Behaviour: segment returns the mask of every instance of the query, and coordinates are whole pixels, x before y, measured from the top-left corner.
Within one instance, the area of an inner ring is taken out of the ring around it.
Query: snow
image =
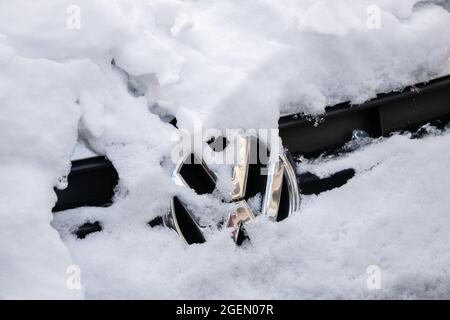
[[[447,1],[344,0],[264,1],[74,0],[0,1],[0,236],[0,298],[68,298],[153,297],[157,298],[224,297],[365,297],[370,294],[362,284],[367,264],[379,264],[387,283],[382,295],[400,297],[447,294],[445,240],[446,170],[448,134],[414,141],[402,136],[371,145],[350,156],[324,163],[324,168],[348,161],[363,170],[343,188],[304,201],[302,212],[281,224],[270,224],[260,219],[250,226],[253,241],[247,248],[235,248],[227,232],[211,232],[205,245],[185,247],[169,230],[149,228],[145,223],[166,211],[169,198],[181,192],[196,206],[204,209],[204,221],[217,221],[230,210],[213,196],[196,196],[172,184],[170,153],[177,138],[176,129],[160,120],[160,115],[176,115],[179,127],[191,130],[198,121],[205,128],[275,128],[280,112],[321,113],[326,105],[347,100],[358,103],[380,93],[450,73],[450,15]],[[51,210],[56,200],[53,188],[70,169],[70,157],[79,142],[112,160],[121,178],[114,205],[109,208],[81,208],[53,216]],[[88,219],[101,219],[105,231],[76,241],[69,231]],[[80,264],[84,291],[71,290],[66,284],[68,266]],[[380,6],[380,30],[367,28],[367,7]],[[386,188],[378,190],[379,181],[394,176]],[[353,207],[348,199],[357,195],[361,199]],[[381,164],[370,170],[375,157]],[[374,239],[363,238],[373,231]]]
[[[314,242],[319,243],[311,246],[318,251],[317,256],[326,256],[342,267],[330,266],[335,271],[340,270],[335,279],[342,279],[334,286],[341,287],[342,291],[331,289],[331,296],[359,298],[372,296],[358,286],[361,277],[356,273],[370,265],[380,265],[382,277],[382,290],[372,295],[381,298],[441,298],[449,296],[450,290],[447,243],[449,239],[449,223],[448,198],[445,194],[449,177],[448,170],[450,136],[448,130],[445,134],[436,136],[432,135],[422,140],[412,140],[407,136],[399,135],[377,141],[353,153],[340,157],[299,165],[299,171],[307,170],[323,176],[345,168],[354,168],[357,172],[356,177],[343,187],[306,200],[305,209],[302,213],[302,226]],[[331,278],[328,284],[332,288]]]
[[[356,176],[340,188],[314,196],[303,197],[302,210],[281,223],[271,223],[261,217],[247,226],[252,242],[238,249],[229,238],[229,230],[217,231],[208,235],[208,243],[186,247],[173,232],[162,228],[152,229],[126,216],[117,217],[118,212],[137,214],[122,207],[124,203],[117,203],[111,209],[85,208],[69,211],[57,216],[54,223],[82,269],[87,298],[195,298],[209,299],[238,298],[308,298],[441,298],[450,295],[450,256],[448,244],[450,240],[449,201],[446,186],[450,180],[449,162],[450,131],[415,141],[404,134],[375,141],[349,154],[299,164],[298,171],[308,170],[322,176],[350,167],[356,168]],[[69,231],[86,220],[106,220],[104,232],[89,235],[86,240],[77,240]],[[381,290],[367,290],[367,268],[372,265],[379,266],[381,274]]]

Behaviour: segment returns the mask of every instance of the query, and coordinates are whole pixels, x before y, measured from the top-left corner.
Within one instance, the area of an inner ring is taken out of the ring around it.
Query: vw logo
[[[232,190],[227,198],[233,203],[234,210],[230,213],[225,225],[231,230],[232,239],[239,245],[250,237],[245,230],[245,224],[256,218],[258,214],[264,215],[269,220],[275,222],[282,221],[299,209],[300,201],[296,174],[289,156],[284,151],[277,156],[270,157],[270,149],[253,135],[238,135],[236,142],[236,160],[232,167],[230,175]],[[217,177],[204,161],[194,153],[192,153],[183,157],[176,167],[173,173],[173,179],[176,184],[194,190],[198,195],[211,193],[216,189]],[[202,228],[198,223],[198,219],[195,212],[190,212],[187,207],[179,197],[175,196],[171,200],[169,213],[160,219],[160,223],[176,232],[181,239],[187,244],[202,243],[206,241]],[[247,201],[258,194],[262,196],[261,209],[254,213]],[[262,161],[258,155],[266,154],[268,161]]]

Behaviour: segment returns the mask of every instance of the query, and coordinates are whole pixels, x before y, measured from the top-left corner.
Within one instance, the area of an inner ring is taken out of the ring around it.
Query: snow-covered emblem
[[[254,219],[258,213],[263,215],[271,221],[282,221],[299,208],[300,198],[295,171],[287,155],[283,153],[266,164],[253,158],[256,154],[261,154],[261,148],[266,149],[262,151],[269,155],[269,150],[252,135],[238,135],[237,140],[237,160],[230,175],[233,187],[229,197],[234,205],[234,211],[230,213],[226,224],[231,230],[233,240],[238,244],[242,243],[248,236],[244,228],[245,223]],[[214,191],[218,177],[208,168],[205,162],[194,154],[186,155],[179,163],[173,174],[174,183],[193,189],[197,194],[210,193]],[[169,213],[162,218],[162,223],[176,232],[182,240],[188,244],[206,242],[202,229],[199,225],[195,216],[187,208],[179,198],[175,196],[171,201]],[[254,213],[247,201],[259,194],[263,195],[261,209]]]

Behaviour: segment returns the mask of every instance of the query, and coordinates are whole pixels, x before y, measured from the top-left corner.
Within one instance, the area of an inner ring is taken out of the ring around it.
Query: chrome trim
[[[232,239],[237,242],[243,229],[242,227],[245,222],[255,219],[255,216],[245,200],[239,201],[235,203],[235,211],[230,214],[228,219],[227,226],[229,228],[233,228],[232,235]]]
[[[285,169],[285,168],[280,158],[269,165],[266,189],[264,196],[264,200],[262,206],[262,214],[272,221],[277,221],[281,198]]]
[[[250,160],[251,144],[251,137],[246,135],[240,135],[238,138],[238,142],[239,146],[238,151],[238,163],[233,167],[232,176],[232,182],[233,188],[230,194],[231,200],[239,200],[245,197],[248,175],[249,164]]]
[[[181,229],[179,226],[175,211],[175,201],[173,197],[171,200],[170,206],[170,210],[169,214],[165,215],[163,218],[163,225],[168,228],[176,232],[179,237],[187,244],[187,242],[181,231]]]
[[[300,208],[300,196],[298,188],[296,173],[286,154],[284,153],[278,156],[276,160],[268,164],[268,173],[266,187],[263,197],[262,212],[267,219],[271,221],[279,221],[280,216],[281,198],[283,192],[283,187],[288,187],[289,199],[288,212],[284,212],[281,218],[287,217]],[[233,168],[232,175],[233,191],[229,194],[235,205],[234,211],[228,216],[227,227],[232,228],[232,239],[238,244],[246,235],[243,227],[246,222],[255,219],[255,215],[252,211],[245,199],[247,183],[249,172],[250,158],[254,141],[261,144],[253,136],[247,135],[240,135],[237,140],[238,146],[238,162]],[[208,167],[205,162],[194,154],[189,154],[182,158],[174,170],[172,177],[176,184],[185,187],[191,188],[181,175],[181,169],[186,163],[190,156],[195,163],[201,163],[203,168],[215,183],[217,181],[217,177]],[[170,212],[163,220],[164,224],[175,231],[185,243],[188,243],[178,223],[175,208],[174,198],[172,198]],[[188,210],[184,207],[193,223],[193,225],[202,234],[201,228]]]
[[[204,161],[200,159],[197,155],[190,153],[192,154],[185,155],[175,168],[172,174],[172,179],[178,186],[190,188],[189,184],[185,180],[181,174],[181,170],[183,166],[190,157],[193,156],[194,164],[201,164],[203,168],[212,180],[212,181],[216,182],[217,178],[215,174],[211,171],[209,169]],[[170,209],[169,213],[163,216],[163,224],[177,233],[180,238],[187,244],[189,244],[184,235],[180,227],[176,216],[175,203],[175,197],[172,197],[170,204]],[[194,218],[189,211],[185,208],[189,216],[193,223],[200,233],[202,233],[202,229]]]
[[[287,181],[288,186],[289,190],[290,205],[289,216],[296,211],[299,210],[301,202],[299,189],[298,188],[297,177],[295,171],[290,162],[286,154],[279,155],[285,169],[284,176]]]
[[[267,184],[263,202],[263,214],[271,221],[277,221],[278,219],[282,188],[284,180],[286,180],[289,193],[289,209],[288,216],[299,209],[300,205],[300,196],[295,171],[286,155],[287,154],[281,154],[278,160],[269,165]]]
[[[192,156],[195,158],[193,163],[196,163],[201,164],[206,173],[208,174],[212,181],[217,182],[217,178],[215,174],[210,170],[204,161],[205,160],[200,160],[200,159],[197,155],[190,153],[192,154],[185,155],[175,168],[172,174],[172,179],[175,183],[176,185],[184,187],[191,188],[190,187],[183,177],[182,177],[180,173],[182,168],[185,164],[187,159]]]
[[[171,200],[170,207],[170,212],[164,216],[163,217],[163,225],[168,228],[174,231],[182,240],[185,244],[189,244],[189,243],[185,237],[179,225],[176,213],[175,206],[175,198],[174,196]],[[203,234],[203,232],[201,232],[201,228],[197,222],[192,216],[186,208],[186,212],[187,212],[189,217],[192,221],[192,222],[198,230],[199,232]]]

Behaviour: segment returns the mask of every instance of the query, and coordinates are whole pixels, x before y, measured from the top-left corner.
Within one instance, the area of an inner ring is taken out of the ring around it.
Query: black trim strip
[[[409,87],[403,91],[385,94],[381,94],[375,99],[358,106],[352,106],[349,102],[326,108],[326,113],[320,116],[320,122],[315,126],[315,120],[302,114],[291,115],[280,118],[279,125],[280,135],[286,148],[294,155],[315,156],[321,153],[339,148],[351,139],[353,130],[357,129],[364,130],[372,137],[386,136],[395,131],[414,131],[424,124],[438,120],[443,124],[450,122],[450,76]]]
[[[302,195],[310,195],[314,194],[317,195],[323,192],[338,188],[344,185],[351,179],[355,176],[355,169],[349,168],[335,173],[328,177],[322,179],[315,175],[309,172],[306,172],[299,175],[298,180],[299,186],[299,190]]]
[[[68,177],[68,185],[66,189],[62,190],[55,189],[58,200],[52,211],[56,212],[84,206],[106,206],[111,204],[115,188],[118,183],[118,173],[110,161],[104,157],[95,157],[81,160],[73,161],[71,171]]]
[[[429,122],[438,121],[443,125],[450,121],[450,76],[406,88],[404,91],[380,95],[375,99],[358,106],[351,106],[348,102],[326,108],[326,113],[321,115],[322,121],[316,126],[307,116],[299,114],[282,117],[279,122],[280,135],[285,146],[294,155],[314,156],[340,147],[351,139],[353,130],[358,129],[364,130],[372,137],[386,136],[395,131],[408,130],[414,130]],[[54,189],[59,199],[52,211],[56,212],[82,206],[105,206],[111,204],[114,193],[114,189],[118,182],[118,175],[110,161],[103,157],[89,158],[72,162],[72,169],[68,177],[68,187],[63,190]]]

